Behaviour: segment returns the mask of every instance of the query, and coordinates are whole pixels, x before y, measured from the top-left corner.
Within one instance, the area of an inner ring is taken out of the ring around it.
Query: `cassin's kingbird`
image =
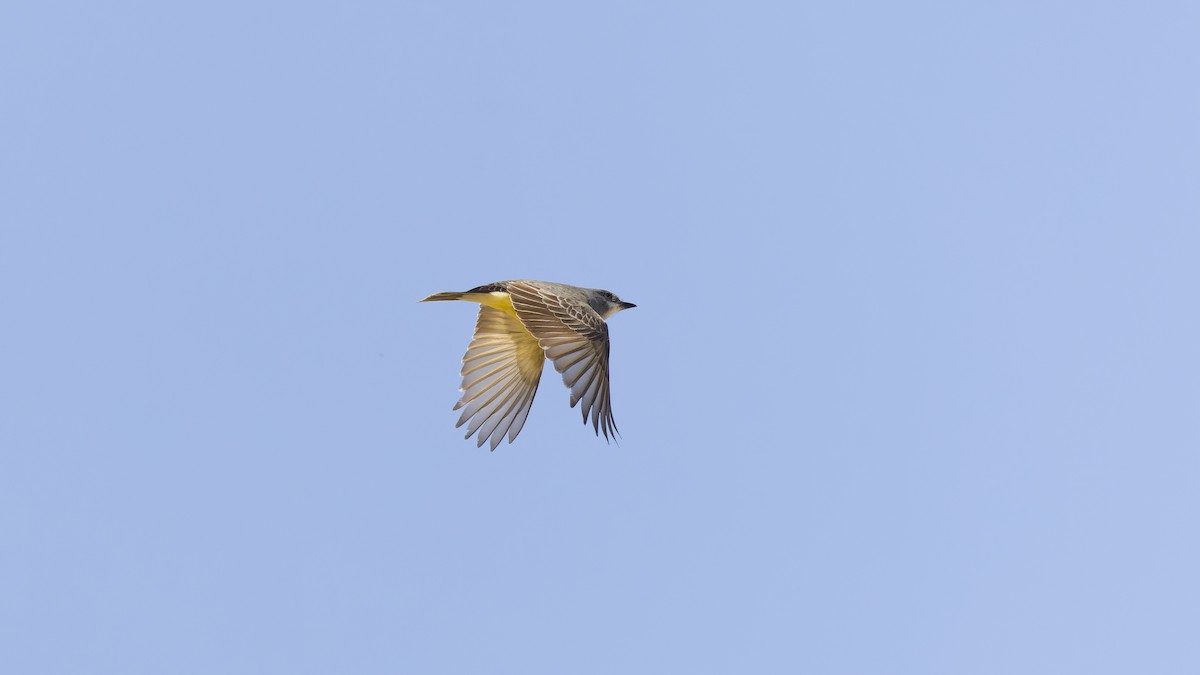
[[[585,425],[589,415],[598,436],[602,431],[607,441],[617,430],[611,413],[609,379],[609,340],[606,319],[621,310],[636,307],[608,291],[533,280],[515,280],[488,284],[463,292],[436,293],[421,301],[465,300],[481,304],[473,338],[463,358],[461,398],[453,409],[464,409],[455,427],[470,421],[466,438],[478,432],[477,446],[481,447],[490,437],[493,451],[507,433],[510,444],[522,429],[538,387],[544,360],[549,358],[571,392],[570,407],[582,401],[581,409]]]

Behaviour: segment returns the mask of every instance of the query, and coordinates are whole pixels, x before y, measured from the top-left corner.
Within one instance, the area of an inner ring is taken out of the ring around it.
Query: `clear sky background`
[[[17,2],[0,7],[0,654],[4,673],[224,674],[299,673],[1200,673],[1200,319],[1200,4],[1172,3],[341,2]],[[454,430],[459,361],[473,330],[474,305],[415,303],[425,295],[516,277],[607,288],[640,306],[611,320],[613,405],[624,440],[608,446],[580,423],[556,374],[548,372],[521,437],[491,454]]]

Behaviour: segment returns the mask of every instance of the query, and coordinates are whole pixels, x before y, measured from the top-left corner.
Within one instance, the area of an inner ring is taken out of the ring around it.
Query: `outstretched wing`
[[[527,282],[515,281],[508,284],[508,291],[518,317],[538,342],[571,392],[570,401],[571,408],[582,401],[581,410],[585,425],[590,414],[594,430],[609,440],[612,435],[619,435],[611,411],[609,377],[609,337],[606,323],[589,305],[563,298]]]
[[[490,438],[493,451],[507,434],[510,443],[517,437],[525,422],[540,380],[545,355],[538,342],[517,317],[489,306],[481,306],[473,338],[463,358],[462,375],[462,397],[454,407],[463,411],[455,427],[468,423],[466,438],[478,432],[477,446],[481,446]]]

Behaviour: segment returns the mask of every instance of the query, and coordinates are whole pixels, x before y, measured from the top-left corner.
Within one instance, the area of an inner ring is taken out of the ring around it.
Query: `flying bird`
[[[597,436],[603,433],[606,440],[618,433],[611,410],[609,376],[609,338],[606,318],[637,305],[623,301],[609,291],[534,280],[513,280],[488,284],[463,292],[443,292],[426,297],[420,302],[462,300],[481,304],[471,344],[463,357],[461,397],[453,409],[463,409],[456,428],[468,423],[466,439],[477,433],[477,448],[489,440],[493,451],[507,434],[510,444],[522,430],[538,386],[545,358],[550,360],[570,391],[570,407],[579,403],[585,425],[589,416]]]

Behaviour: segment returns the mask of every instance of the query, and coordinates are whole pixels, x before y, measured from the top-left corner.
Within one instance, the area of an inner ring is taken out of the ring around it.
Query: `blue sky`
[[[0,345],[0,646],[8,673],[1174,673],[1200,670],[1200,539],[1200,324],[1195,316],[1200,246],[1200,51],[1195,3],[383,3],[7,2],[0,11]],[[488,454],[454,430],[459,361],[471,334],[473,306],[415,304],[419,297],[515,277],[607,288],[640,306],[611,320],[613,404],[622,444],[607,445],[583,425],[550,372],[518,441]]]

